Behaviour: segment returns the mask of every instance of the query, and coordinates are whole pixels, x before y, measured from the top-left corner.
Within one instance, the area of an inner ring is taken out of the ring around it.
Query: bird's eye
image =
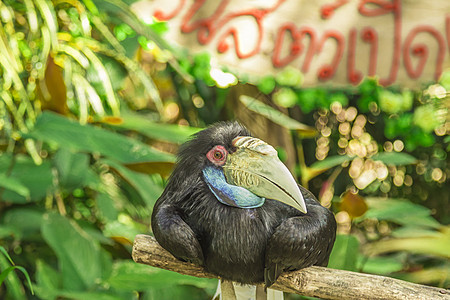
[[[216,145],[218,146],[213,147],[206,155],[209,161],[218,166],[222,166],[225,163],[227,156],[228,153],[224,146]]]
[[[218,160],[222,159],[223,157],[223,156],[222,152],[218,151],[215,151],[214,154],[214,158]]]

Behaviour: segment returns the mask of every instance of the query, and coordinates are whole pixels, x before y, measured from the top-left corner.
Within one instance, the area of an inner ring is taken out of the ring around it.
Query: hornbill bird
[[[245,284],[256,284],[264,282],[266,288],[271,286],[283,271],[299,269],[314,265],[326,266],[336,236],[336,224],[333,214],[319,204],[311,192],[296,183],[286,166],[280,161],[274,148],[261,140],[253,137],[243,126],[236,122],[221,122],[195,134],[192,139],[181,146],[175,168],[164,191],[156,203],[152,215],[152,230],[158,243],[178,259],[204,266],[207,271],[217,275],[222,279]]]

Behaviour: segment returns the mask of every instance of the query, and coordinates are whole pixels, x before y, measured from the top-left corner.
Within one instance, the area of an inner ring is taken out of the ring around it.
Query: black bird
[[[152,216],[152,227],[154,235],[159,244],[180,260],[191,262],[205,267],[208,271],[217,275],[223,279],[246,284],[255,284],[263,282],[269,288],[283,271],[299,269],[313,265],[326,266],[335,240],[336,226],[333,214],[319,204],[311,192],[297,184],[286,166],[278,159],[276,149],[259,139],[251,137],[249,132],[237,122],[222,122],[197,133],[193,138],[181,147],[176,166],[161,197],[156,202]]]

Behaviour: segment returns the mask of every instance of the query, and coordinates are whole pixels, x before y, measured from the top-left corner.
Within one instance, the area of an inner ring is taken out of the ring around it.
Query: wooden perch
[[[299,294],[311,297],[318,297],[324,299],[432,299],[450,299],[450,290],[421,285],[387,277],[326,268],[314,266],[297,271],[282,274],[272,288],[286,292]],[[181,274],[205,278],[217,278],[217,276],[207,272],[203,268],[193,264],[183,262],[177,259],[159,245],[153,237],[146,235],[137,235],[134,242],[132,255],[135,262],[145,264],[164,269],[177,272]]]

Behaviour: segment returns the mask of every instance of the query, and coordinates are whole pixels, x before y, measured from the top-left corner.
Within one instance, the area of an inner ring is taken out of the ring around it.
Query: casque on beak
[[[289,170],[279,159],[277,155],[277,151],[271,146],[259,139],[246,136],[235,137],[232,143],[237,149],[235,152],[228,155],[227,160],[223,167],[224,174],[228,183],[234,185],[242,187],[250,191],[260,197],[276,200],[291,206],[304,213],[308,212],[307,211],[304,199],[296,182]]]

